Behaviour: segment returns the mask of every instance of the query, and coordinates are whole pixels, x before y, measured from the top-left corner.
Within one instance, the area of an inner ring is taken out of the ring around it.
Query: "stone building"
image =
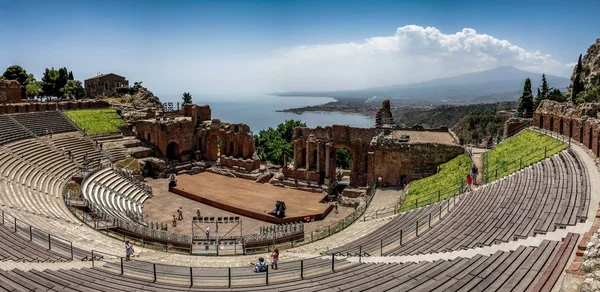
[[[15,103],[19,103],[22,101],[21,92],[21,88],[19,82],[15,80],[0,80],[0,104]]]
[[[221,165],[231,167],[238,167],[250,171],[260,168],[260,161],[255,153],[254,140],[253,134],[248,126],[244,124],[236,124],[224,123],[217,119],[211,119],[211,111],[208,105],[201,106],[190,104],[185,104],[181,115],[172,117],[160,117],[142,120],[135,122],[135,131],[138,138],[155,146],[161,154],[172,160],[188,161],[192,159],[216,162],[218,159]]]
[[[115,90],[120,87],[129,87],[129,82],[126,78],[113,73],[106,74],[102,74],[89,79],[85,80],[85,88],[87,96],[92,98],[97,97],[101,97],[105,96],[109,94]]]

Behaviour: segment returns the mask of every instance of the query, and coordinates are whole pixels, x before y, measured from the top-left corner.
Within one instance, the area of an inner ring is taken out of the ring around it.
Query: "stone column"
[[[321,144],[319,141],[317,144],[317,155],[316,160],[317,158],[316,165],[316,171],[319,172],[320,172],[320,152]]]
[[[330,177],[330,143],[328,143],[326,144],[325,163],[325,177],[328,178]]]
[[[294,164],[293,165],[293,170],[296,170],[298,166],[297,153],[297,142],[295,139],[293,145],[294,143],[293,160]]]
[[[309,170],[310,162],[309,157],[310,159],[310,149],[309,145],[310,145],[308,141],[306,143],[306,161],[305,165],[307,171]]]

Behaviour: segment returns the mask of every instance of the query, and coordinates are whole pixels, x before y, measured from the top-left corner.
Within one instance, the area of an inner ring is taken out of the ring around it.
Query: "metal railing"
[[[412,239],[416,238],[430,228],[436,223],[444,219],[457,204],[457,196],[453,196],[442,201],[437,208],[426,214],[424,214],[417,218],[414,222],[403,228],[388,234],[379,240],[379,255],[384,256],[391,251],[401,247]],[[372,256],[376,250],[364,250],[362,245],[357,245],[340,251],[326,252],[327,255],[337,255],[356,256],[360,257],[365,256]]]
[[[73,246],[71,241],[62,238],[43,231],[28,224],[0,209],[1,213],[1,225],[10,230],[17,235],[41,247],[45,248],[65,257],[67,259],[73,260]]]
[[[273,270],[267,264],[266,271],[256,273],[250,263],[245,267],[197,267],[160,264],[132,259],[128,261],[122,256],[104,253],[93,250],[93,266],[96,266],[96,262],[103,262],[102,266],[97,269],[106,270],[122,275],[143,279],[149,282],[185,286],[185,288],[200,287],[207,289],[214,288],[223,288],[265,286],[274,284],[298,281],[342,271],[356,265],[346,260],[349,256],[338,255],[322,256],[286,262],[278,262],[278,270]]]

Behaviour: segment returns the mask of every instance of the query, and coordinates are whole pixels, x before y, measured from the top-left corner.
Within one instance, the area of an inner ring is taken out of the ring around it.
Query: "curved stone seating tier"
[[[8,116],[4,115],[0,115],[0,145],[6,144],[12,142],[24,139],[33,137],[29,132],[24,130],[21,126]]]
[[[147,193],[135,184],[124,178],[112,169],[108,168],[100,171],[94,174],[85,181],[82,187],[82,191],[85,198],[100,207],[108,213],[118,218],[128,220],[132,220],[131,215],[138,217],[142,216],[142,206],[144,202],[148,197]]]
[[[451,211],[449,216],[418,237],[414,238],[395,248],[386,254],[399,255],[408,255],[452,251],[490,245],[546,233],[586,220],[590,196],[589,179],[582,162],[569,150],[564,151],[503,179],[468,194],[464,194],[459,205]]]
[[[191,268],[180,266],[168,266],[156,265],[155,269],[150,263],[133,261],[124,263],[123,274],[118,260],[93,268],[77,268],[39,271],[35,270],[25,271],[14,269],[7,271],[0,270],[0,285],[12,291],[44,289],[61,290],[65,288],[75,288],[81,291],[253,291],[266,288],[270,291],[529,291],[548,291],[554,286],[568,259],[576,244],[578,235],[569,234],[562,242],[545,240],[538,246],[520,246],[512,251],[499,251],[491,255],[476,255],[470,258],[460,258],[430,262],[417,262],[382,264],[365,264],[349,263],[344,259],[336,260],[336,272],[332,272],[328,259],[310,259],[305,261],[304,267],[319,266],[319,272],[307,273],[300,279],[298,262],[290,263],[281,262],[278,270],[269,270],[269,286],[265,287],[266,273],[256,274],[252,272],[250,267],[234,268]],[[228,272],[232,277],[232,288],[226,288],[228,284]],[[195,282],[190,286],[190,272]],[[154,268],[157,273],[156,279],[152,278]]]
[[[41,246],[35,243],[33,243],[14,233],[14,230],[0,224],[0,262],[3,261],[10,260],[22,262],[63,262],[70,261],[70,257],[66,257]]]
[[[54,134],[66,132],[74,132],[79,130],[59,111],[49,111],[45,112],[37,112],[9,115],[37,136],[45,136],[48,131],[52,130]]]
[[[87,151],[87,161],[98,161],[102,156],[100,149],[95,148],[95,144],[92,142],[84,138],[78,133],[73,134],[66,134],[58,135],[52,139],[51,143],[53,143],[56,150],[60,151],[62,155],[68,156],[66,153],[62,153],[63,146],[65,151],[66,152],[71,151],[74,156],[76,164],[83,164],[83,156]]]
[[[394,234],[398,234],[400,230],[408,230],[411,226],[415,226],[415,221],[421,219],[431,213],[439,214],[440,207],[446,208],[447,201],[443,201],[406,212],[400,214],[396,216],[389,222],[372,232],[356,240],[331,250],[327,253],[337,253],[346,250],[351,250],[356,251],[356,246],[361,246],[361,251],[370,254],[380,250],[381,240],[388,242],[391,235]]]

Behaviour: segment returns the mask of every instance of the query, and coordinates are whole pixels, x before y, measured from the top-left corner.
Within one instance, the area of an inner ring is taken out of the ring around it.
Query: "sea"
[[[237,123],[246,123],[255,134],[262,130],[271,127],[275,128],[279,124],[287,120],[300,120],[308,125],[308,127],[329,126],[334,124],[354,126],[355,127],[371,127],[375,124],[373,117],[368,117],[363,115],[346,113],[324,112],[307,112],[300,114],[288,112],[280,112],[277,110],[319,105],[335,101],[335,99],[328,97],[310,97],[263,95],[250,95],[246,96],[240,95],[208,95],[192,94],[193,103],[201,105],[207,104],[211,106],[212,118],[217,118],[224,122]],[[182,102],[181,95],[159,95],[162,102]]]

